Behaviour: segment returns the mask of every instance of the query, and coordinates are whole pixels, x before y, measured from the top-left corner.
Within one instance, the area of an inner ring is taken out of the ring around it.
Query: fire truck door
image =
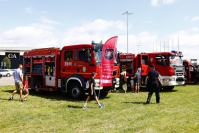
[[[53,62],[49,62],[45,63],[45,82],[46,86],[48,86],[55,87],[56,85],[55,69],[55,63]]]
[[[148,55],[142,55],[141,58],[141,64],[142,76],[146,76],[148,73],[149,65],[148,67],[149,63],[149,59]]]

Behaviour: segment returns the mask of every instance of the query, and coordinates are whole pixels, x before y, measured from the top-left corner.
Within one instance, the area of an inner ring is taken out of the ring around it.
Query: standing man
[[[145,103],[149,104],[152,96],[153,92],[155,92],[156,98],[156,103],[160,103],[160,83],[159,74],[155,69],[153,65],[151,65],[150,68],[150,72],[148,74],[147,87],[149,92],[148,95],[147,102]]]
[[[97,96],[94,88],[95,86],[95,82],[94,77],[95,79],[95,74],[93,71],[91,74],[91,78],[89,80],[89,94],[83,107],[83,109],[87,109],[87,105],[88,101],[92,98],[95,98],[96,101],[99,107],[99,108],[103,108],[104,106],[102,103],[101,105]]]
[[[20,100],[23,101],[22,97],[23,83],[22,85],[23,81],[23,75],[22,71],[23,67],[22,64],[19,64],[19,68],[15,70],[13,74],[15,85],[15,89],[12,94],[13,95],[9,97],[9,100],[13,100],[14,95],[19,91],[20,93]]]

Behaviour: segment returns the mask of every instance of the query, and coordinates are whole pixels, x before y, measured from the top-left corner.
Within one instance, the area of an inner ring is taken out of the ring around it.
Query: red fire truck
[[[57,48],[44,48],[31,50],[24,53],[24,74],[29,77],[30,88],[35,90],[54,91],[60,90],[67,93],[70,96],[75,99],[77,99],[84,95],[88,88],[88,80],[91,76],[91,72],[95,72],[96,74],[95,80],[96,84],[95,89],[100,90],[100,96],[106,96],[109,90],[113,87],[119,87],[119,66],[112,66],[111,76],[104,75],[106,74],[106,72],[103,72],[104,69],[101,60],[105,57],[107,61],[112,59],[116,60],[116,56],[114,56],[116,52],[115,48],[110,46],[115,46],[116,44],[117,37],[112,37],[104,45],[88,44],[84,44],[65,46],[61,49]],[[105,52],[102,52],[102,48],[109,44],[109,47],[105,49]],[[102,85],[102,77],[104,82],[110,84]],[[104,79],[107,77],[112,79]],[[110,73],[107,69],[107,73],[109,73]]]
[[[132,56],[133,54],[130,53],[121,55],[121,56],[119,57],[123,59],[119,62],[122,64],[126,64],[127,68],[130,63],[132,65],[132,69],[127,71],[130,71],[132,74],[136,72],[139,67],[141,68],[142,84],[142,85],[146,85],[146,78],[148,74],[149,70],[149,65],[154,65],[156,69],[159,73],[162,86],[165,89],[172,89],[177,85],[183,85],[184,83],[184,71],[181,57],[183,56],[180,54],[174,51],[172,52],[161,52],[145,53],[137,54],[136,56]],[[128,55],[133,57],[133,59],[127,59]],[[128,61],[126,60],[132,60],[130,61],[126,62]],[[132,63],[129,62],[134,62]]]
[[[185,73],[184,76],[185,74],[185,80],[186,84],[190,84],[193,83],[195,84],[199,82],[199,65],[197,63],[197,59],[191,59],[191,61],[185,60],[183,60],[184,69]]]
[[[136,71],[138,67],[141,66],[142,74],[142,83],[146,83],[146,77],[148,73],[150,64],[154,65],[157,71],[159,72],[160,76],[161,84],[164,89],[170,89],[170,90],[174,88],[174,86],[179,85],[183,85],[184,83],[184,72],[183,68],[182,55],[174,51],[170,52],[162,52],[144,53],[138,54],[136,57],[136,64],[135,69]]]

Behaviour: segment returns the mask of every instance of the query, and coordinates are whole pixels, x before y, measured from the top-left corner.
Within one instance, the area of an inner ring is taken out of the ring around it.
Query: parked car
[[[4,76],[9,77],[13,75],[13,71],[6,69],[0,69],[0,74],[2,78]]]

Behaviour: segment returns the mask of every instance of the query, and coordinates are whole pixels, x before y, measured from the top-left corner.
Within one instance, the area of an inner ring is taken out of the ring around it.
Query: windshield
[[[102,44],[93,43],[95,54],[96,63],[99,64],[101,64],[102,52]]]
[[[94,46],[95,56],[96,62],[97,64],[101,64],[102,56],[102,47],[103,45],[99,43],[95,43],[93,44]],[[107,58],[110,57],[108,55],[110,55],[111,54],[110,58],[111,56],[113,58],[114,53],[113,53],[112,49],[108,49],[105,51],[107,54],[105,56],[107,55]],[[115,54],[114,61],[115,64],[117,64],[117,54]]]
[[[170,65],[171,66],[182,66],[183,65],[183,61],[182,58],[176,55],[172,55],[169,57]]]
[[[156,58],[156,64],[163,66],[169,66],[168,55],[157,55]]]

